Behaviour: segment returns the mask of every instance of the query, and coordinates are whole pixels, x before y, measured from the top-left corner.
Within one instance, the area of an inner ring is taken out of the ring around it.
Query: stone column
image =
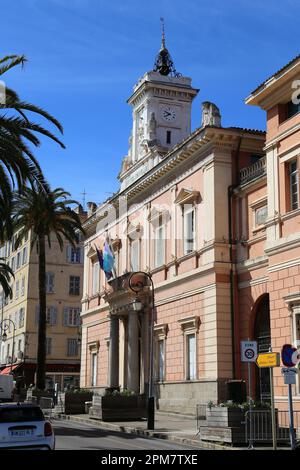
[[[118,317],[111,315],[110,318],[110,335],[109,358],[109,387],[119,387],[119,321]]]
[[[148,309],[144,309],[142,316],[142,321],[141,326],[142,330],[141,335],[141,375],[140,373],[141,379],[141,385],[140,389],[141,393],[145,393],[148,394],[149,382],[149,353],[150,355],[149,348],[149,313]]]
[[[127,388],[137,393],[139,392],[139,332],[138,317],[138,313],[134,311],[130,311],[128,317],[128,347],[127,370]]]

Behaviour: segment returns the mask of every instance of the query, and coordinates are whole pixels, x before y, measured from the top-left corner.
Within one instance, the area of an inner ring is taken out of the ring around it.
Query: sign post
[[[288,385],[288,395],[289,413],[289,417],[290,427],[289,425],[290,436],[291,450],[295,450],[296,442],[294,424],[293,410],[292,389],[292,385],[296,385],[296,376],[298,372],[298,368],[282,368],[282,370],[281,371],[284,377],[284,383]]]
[[[253,438],[252,405],[252,377],[251,363],[256,361],[257,355],[257,341],[253,341],[247,340],[249,341],[241,341],[241,362],[248,362],[248,401],[249,405],[250,423],[250,428],[249,449],[253,449]]]
[[[270,382],[271,402],[271,415],[272,429],[273,449],[273,450],[277,450],[277,444],[276,425],[275,407],[274,398],[274,387],[273,372],[273,368],[271,367],[269,368],[270,374]]]
[[[271,414],[272,430],[273,450],[277,449],[276,423],[275,407],[274,394],[273,368],[274,367],[278,367],[280,364],[280,354],[278,353],[268,352],[270,353],[263,353],[258,355],[257,362],[258,367],[263,368],[269,368],[270,374],[270,381],[271,403]]]

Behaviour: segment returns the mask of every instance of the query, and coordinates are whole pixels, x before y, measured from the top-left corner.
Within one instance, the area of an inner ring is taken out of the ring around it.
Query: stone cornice
[[[238,283],[238,288],[239,290],[250,287],[267,283],[269,281],[269,277],[267,276],[263,276],[263,277],[251,280],[245,281]]]
[[[255,258],[246,260],[237,264],[237,269],[238,273],[246,272],[249,271],[262,268],[268,266],[269,260],[267,256],[262,256]]]
[[[283,269],[286,269],[291,268],[295,266],[299,266],[300,264],[300,258],[295,259],[290,260],[274,265],[273,265],[268,268],[268,272],[274,272],[279,271]]]
[[[172,88],[172,92],[177,92],[181,100],[184,99],[184,95],[186,95],[186,100],[193,99],[197,94],[199,90],[191,87],[192,86],[182,83],[169,83],[157,81],[144,80],[144,81],[137,85],[135,89],[133,94],[128,98],[127,103],[134,106],[140,102],[142,98],[141,97],[145,97],[147,91],[152,90],[156,91],[156,95],[160,90],[170,91],[170,88]]]
[[[289,238],[279,239],[277,240],[270,245],[265,248],[265,253],[269,256],[270,256],[284,252],[291,249],[298,248],[300,245],[300,233],[295,233],[297,234],[293,234],[293,238],[287,239]]]
[[[102,205],[98,207],[95,213],[85,222],[84,227],[88,233],[100,221],[107,216],[106,212],[109,206],[115,204],[119,197],[126,197],[129,202],[136,196],[148,190],[164,176],[171,173],[175,176],[178,169],[183,163],[199,154],[199,152],[207,151],[211,148],[216,147],[231,151],[236,147],[238,139],[241,134],[250,138],[259,139],[265,138],[259,133],[255,133],[243,129],[219,128],[211,126],[207,126],[204,128],[198,128],[186,139],[182,142],[176,145],[171,151],[167,153],[163,160],[122,191]]]

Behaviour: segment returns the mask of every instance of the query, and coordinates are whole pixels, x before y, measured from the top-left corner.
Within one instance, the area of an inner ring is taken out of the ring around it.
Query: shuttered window
[[[22,277],[21,286],[21,296],[24,296],[25,294],[25,276]]]
[[[54,281],[55,277],[53,273],[49,272],[47,273],[46,274],[46,293],[54,293]]]
[[[27,262],[27,247],[25,246],[22,253],[22,265],[26,264]]]
[[[17,256],[16,269],[19,269],[21,265],[21,252],[18,252]]]
[[[70,244],[67,248],[67,261],[70,263],[76,263],[74,264],[82,263],[83,261],[83,247],[77,247],[75,248],[71,245]]]
[[[16,287],[15,294],[15,298],[18,299],[19,295],[19,281],[20,280],[16,281]]]
[[[65,326],[72,327],[79,326],[80,324],[80,312],[81,312],[80,308],[69,307],[65,307],[64,310],[63,321],[63,325]]]
[[[79,295],[80,293],[80,277],[78,276],[70,276],[69,281],[69,294],[72,295]]]
[[[78,354],[78,340],[76,339],[68,339],[68,344],[67,355],[70,356],[77,356]]]
[[[53,306],[49,306],[46,310],[46,321],[47,325],[52,326],[53,326],[57,324],[57,308]],[[36,324],[40,323],[39,322],[39,308],[37,305],[36,312]]]
[[[24,325],[25,309],[23,308],[21,308],[19,312],[19,328],[22,328]]]

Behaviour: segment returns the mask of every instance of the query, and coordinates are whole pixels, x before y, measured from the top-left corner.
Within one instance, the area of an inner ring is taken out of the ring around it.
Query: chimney
[[[97,204],[93,202],[87,202],[88,213],[88,217],[89,217],[95,212],[97,208]]]
[[[83,206],[81,204],[77,204],[79,205],[75,208],[74,207],[74,212],[78,214],[79,215],[80,215],[84,212],[83,210]]]

